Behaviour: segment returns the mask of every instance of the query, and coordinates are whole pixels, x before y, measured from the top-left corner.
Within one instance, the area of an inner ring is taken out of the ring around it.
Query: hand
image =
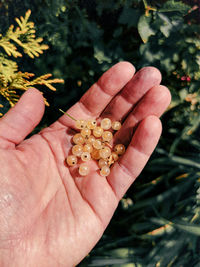
[[[119,120],[123,121],[123,126],[117,134],[115,139],[129,146],[120,160],[113,165],[110,175],[106,178],[100,176],[96,170],[92,170],[88,176],[83,178],[76,177],[66,165],[64,161],[71,147],[71,139],[74,132],[74,121],[64,115],[55,123],[28,139],[23,140],[41,120],[44,110],[44,102],[41,93],[35,89],[30,89],[23,95],[19,101],[0,121],[0,243],[0,266],[35,267],[75,266],[88,254],[102,235],[114,212],[121,198],[142,170],[148,160],[158,141],[161,133],[161,123],[158,118],[164,111],[170,103],[170,93],[166,87],[159,85],[161,80],[160,72],[151,66],[142,69],[134,75],[135,69],[129,62],[120,62],[106,72],[102,76],[73,107],[68,110],[69,114],[78,119],[83,119],[103,117],[109,117],[113,120]]]

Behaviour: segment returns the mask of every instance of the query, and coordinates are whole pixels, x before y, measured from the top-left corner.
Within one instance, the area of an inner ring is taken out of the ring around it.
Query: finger
[[[36,88],[31,88],[25,92],[20,99],[16,105],[12,108],[1,118],[0,123],[0,147],[3,148],[13,147],[23,141],[26,136],[31,132],[40,121],[43,115],[44,111],[44,102],[42,94]]]
[[[140,173],[144,167],[158,142],[159,138],[160,138],[162,126],[160,120],[155,116],[149,116],[142,121],[139,125],[132,139],[132,140],[125,153],[119,161],[115,163],[111,171],[111,173],[107,178],[108,183],[109,183],[118,199],[121,199],[124,194]]]
[[[134,76],[135,69],[131,63],[127,62],[121,62],[116,64],[103,74],[99,80],[93,85],[73,107],[68,110],[68,113],[76,119],[82,119],[95,118],[99,116],[107,105],[112,99],[130,80]],[[59,120],[59,122],[69,127],[74,127],[74,122],[64,114]]]
[[[117,143],[122,143],[125,145],[129,144],[131,140],[136,125],[146,117],[153,115],[160,117],[166,109],[170,103],[171,99],[171,95],[167,87],[161,85],[157,85],[150,89],[132,111],[124,122],[122,128],[115,134],[114,138],[114,142]]]
[[[106,108],[101,115],[101,117],[108,117],[113,119],[111,120],[123,120],[132,109],[135,104],[143,97],[146,92],[154,86],[160,84],[161,80],[161,74],[158,69],[157,69],[153,67],[144,67],[134,75],[132,79],[128,82],[122,91],[117,95],[116,95]]]

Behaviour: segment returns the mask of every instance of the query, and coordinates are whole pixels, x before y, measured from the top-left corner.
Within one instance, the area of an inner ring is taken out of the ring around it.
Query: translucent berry
[[[101,150],[100,148],[100,152],[98,153],[100,153],[100,157],[104,159],[108,158],[111,154],[111,149],[108,147],[107,146],[103,147]]]
[[[87,164],[83,163],[81,165],[80,163],[79,169],[79,173],[81,176],[85,176],[88,175],[89,171],[89,166]]]
[[[95,129],[97,125],[97,121],[95,119],[91,119],[87,121],[87,128],[91,129]]]
[[[111,154],[114,161],[117,161],[118,159],[119,158],[117,153],[116,152],[112,152]]]
[[[107,130],[111,128],[111,120],[108,118],[104,118],[101,122],[101,127],[105,130]]]
[[[119,121],[115,121],[113,122],[112,123],[112,129],[118,131],[121,127],[121,123]]]
[[[110,168],[108,166],[104,165],[101,169],[100,172],[101,176],[108,176],[110,173]]]
[[[103,141],[110,142],[113,138],[113,134],[109,131],[104,131],[102,135],[102,137]]]
[[[93,142],[93,147],[96,149],[101,149],[102,148],[102,144],[101,140],[97,139]]]
[[[72,154],[76,156],[80,157],[83,151],[83,146],[81,145],[74,145],[72,148]]]
[[[73,166],[77,164],[77,157],[73,155],[71,155],[67,157],[66,160],[66,161],[69,166]]]
[[[92,145],[88,143],[89,144],[85,144],[83,147],[83,151],[86,152],[91,153],[93,150],[93,146]]]
[[[89,137],[85,139],[85,143],[88,144],[93,144],[93,142],[97,139],[92,135],[89,136]]]
[[[76,144],[84,144],[85,141],[83,136],[79,133],[78,133],[74,135],[73,138],[73,142]]]
[[[103,133],[103,129],[99,126],[97,126],[93,131],[93,135],[96,137],[101,137]]]
[[[75,125],[76,128],[78,129],[82,129],[86,127],[87,126],[87,122],[85,120],[81,119],[80,120],[76,120]]]
[[[124,154],[125,150],[125,146],[122,144],[117,144],[116,146],[115,144],[114,151],[115,152],[119,155],[120,155]]]
[[[99,160],[100,159],[99,150],[95,149],[94,148],[91,154],[92,159]]]
[[[91,157],[90,153],[86,152],[83,152],[81,155],[81,160],[83,161],[87,161],[91,159]]]
[[[106,160],[102,158],[100,159],[99,160],[98,164],[101,169],[103,166],[107,166],[108,164],[107,160]]]
[[[87,128],[85,128],[81,130],[81,135],[85,138],[89,138],[89,137],[91,134],[91,130]]]

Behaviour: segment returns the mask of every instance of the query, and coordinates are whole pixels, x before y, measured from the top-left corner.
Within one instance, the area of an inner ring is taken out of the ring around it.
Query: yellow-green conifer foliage
[[[0,34],[0,94],[7,99],[7,100],[12,108],[15,105],[19,98],[17,90],[26,90],[30,87],[33,87],[37,85],[43,85],[47,86],[47,87],[55,92],[56,88],[51,84],[56,83],[61,83],[65,82],[61,79],[48,79],[53,75],[49,74],[46,74],[36,78],[32,78],[36,75],[33,73],[23,72],[19,71],[18,65],[16,61],[16,58],[24,56],[18,50],[19,46],[25,55],[26,53],[30,58],[39,57],[43,52],[43,51],[48,49],[48,45],[42,44],[43,39],[39,37],[36,39],[34,23],[28,20],[31,14],[31,10],[28,10],[24,17],[17,18],[15,19],[18,25],[16,28],[12,24],[5,35]],[[45,99],[45,102],[48,106],[48,103]],[[4,107],[1,103],[0,107]],[[4,114],[0,113],[0,117]]]

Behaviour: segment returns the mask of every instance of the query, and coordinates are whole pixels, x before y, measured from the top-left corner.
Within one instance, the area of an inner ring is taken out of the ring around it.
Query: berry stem
[[[64,114],[71,118],[72,120],[77,121],[77,120],[70,115],[66,112],[65,112],[61,109],[58,110],[60,111]]]

